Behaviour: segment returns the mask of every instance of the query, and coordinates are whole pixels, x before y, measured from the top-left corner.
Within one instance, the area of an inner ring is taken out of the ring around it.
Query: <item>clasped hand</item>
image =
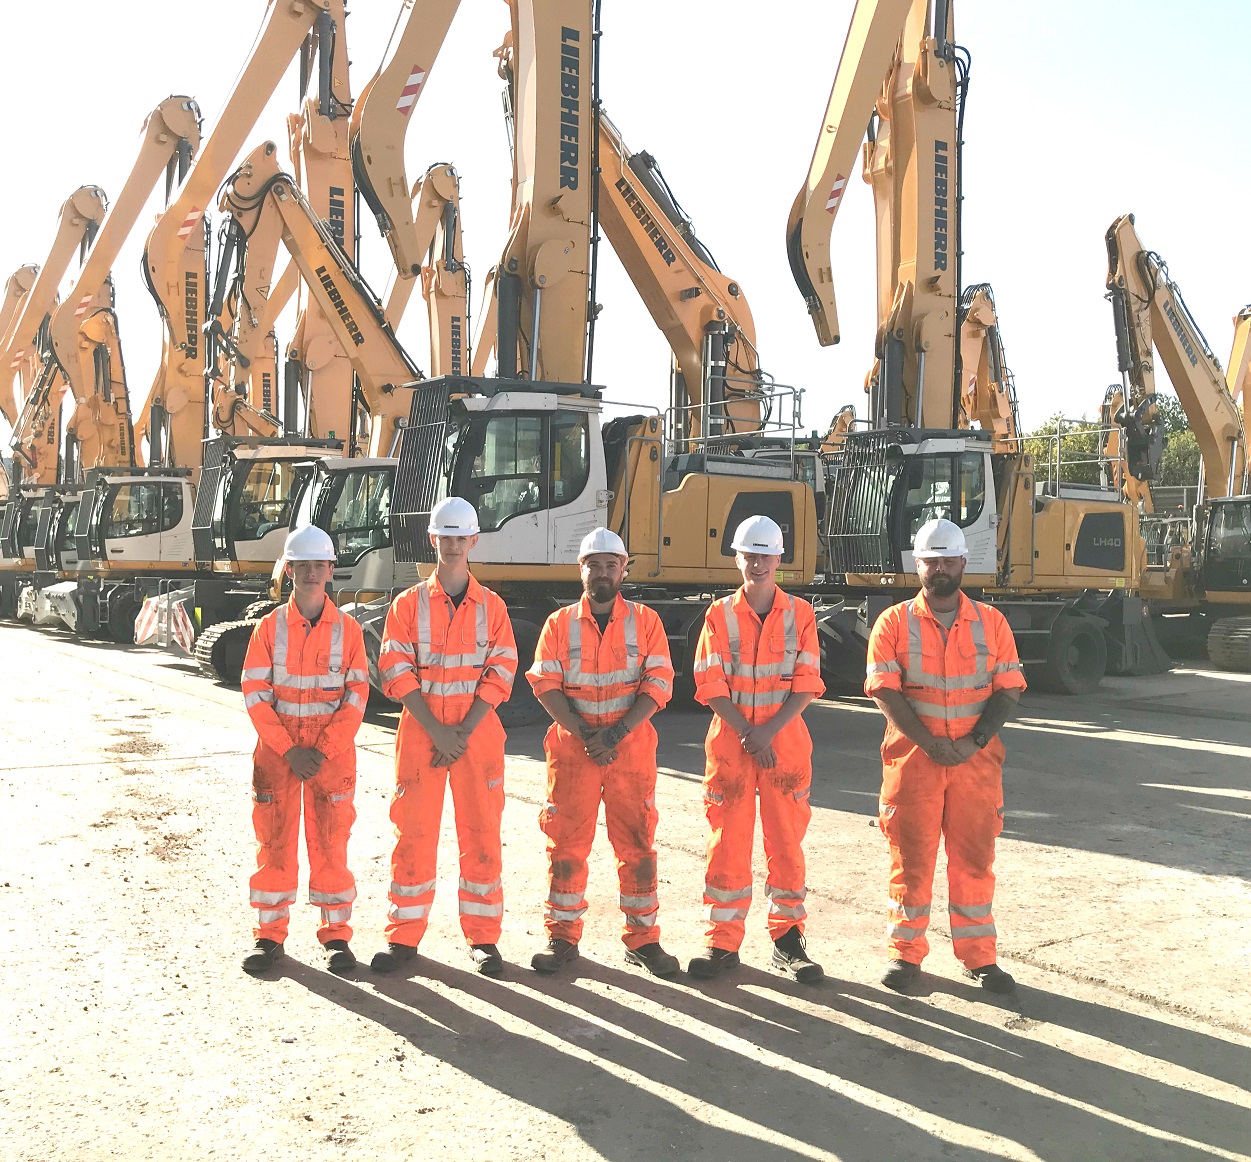
[[[325,761],[325,756],[318,750],[314,748],[292,747],[284,756],[292,771],[300,780],[305,781],[316,776]]]
[[[469,732],[460,724],[451,725],[441,724],[429,730],[434,752],[433,757],[434,766],[438,768],[450,767],[465,753],[468,744]]]
[[[770,769],[776,766],[776,755],[772,747],[773,733],[766,724],[758,724],[739,734],[742,747],[763,768]]]
[[[968,735],[954,740],[944,737],[935,737],[929,745],[923,748],[930,759],[942,766],[957,766],[967,761],[980,750]]]
[[[579,733],[587,755],[596,765],[607,766],[617,760],[617,748],[623,735],[616,725],[597,729],[584,722]]]

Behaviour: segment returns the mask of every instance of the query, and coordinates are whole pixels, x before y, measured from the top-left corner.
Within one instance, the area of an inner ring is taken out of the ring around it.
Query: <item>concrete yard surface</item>
[[[0,1073],[0,1159],[565,1160],[1224,1159],[1251,1159],[1251,678],[1187,667],[1157,678],[1109,679],[1099,695],[1078,700],[1028,693],[1007,732],[1006,820],[997,863],[1000,961],[1020,983],[1014,998],[988,996],[958,973],[947,931],[941,856],[924,986],[911,998],[881,988],[888,853],[875,821],[882,719],[863,698],[820,701],[807,714],[816,747],[807,863],[809,951],[828,971],[820,986],[796,985],[769,969],[761,852],[742,969],[714,983],[653,979],[623,962],[614,861],[601,823],[593,854],[582,960],[558,978],[538,977],[528,960],[543,945],[544,841],[536,820],[545,795],[540,728],[510,732],[504,825],[504,978],[476,976],[456,921],[456,842],[447,803],[432,927],[409,976],[377,977],[365,966],[383,942],[391,839],[393,709],[373,708],[362,730],[351,863],[358,881],[353,947],[364,964],[351,980],[328,975],[315,940],[316,909],[294,907],[286,962],[269,978],[249,979],[238,965],[252,938],[246,879],[254,866],[249,789],[254,735],[237,691],[211,685],[186,660],[1,625],[0,772],[5,841],[0,853],[0,960],[6,980]],[[702,945],[704,711],[681,707],[660,716],[659,847],[662,943],[684,961]]]

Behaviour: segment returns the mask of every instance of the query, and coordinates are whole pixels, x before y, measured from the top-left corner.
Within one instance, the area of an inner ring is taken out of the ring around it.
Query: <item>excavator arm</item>
[[[673,409],[679,437],[696,438],[713,434],[749,434],[761,429],[763,384],[751,312],[740,285],[722,273],[675,200],[650,153],[631,153],[615,126],[601,108],[599,115],[600,221],[605,234],[652,317],[670,345],[674,360]]]
[[[1120,216],[1107,230],[1108,272],[1106,286],[1113,308],[1119,368],[1123,378],[1124,403],[1113,417],[1125,432],[1125,460],[1128,472],[1139,481],[1150,482],[1156,476],[1165,440],[1164,423],[1157,406],[1153,352],[1158,352],[1196,438],[1201,454],[1207,497],[1223,497],[1244,491],[1247,486],[1246,440],[1242,417],[1228,385],[1226,374],[1189,311],[1161,256],[1145,248],[1136,232],[1133,214]],[[1235,354],[1240,364],[1245,360],[1236,334]]]
[[[0,303],[0,353],[8,349],[11,330],[20,315],[23,302],[35,284],[40,268],[33,264],[27,264],[17,269],[6,282],[3,299]],[[19,359],[14,375],[0,375],[0,413],[11,428],[16,421],[19,405],[31,387],[32,377],[30,364],[23,368],[24,360]],[[21,381],[22,385],[20,394],[14,391],[14,379]]]
[[[839,341],[830,242],[833,225],[885,78],[892,68],[911,0],[857,0],[807,177],[791,209],[786,231],[787,251],[793,277],[805,301],[821,346],[833,345]]]
[[[394,455],[411,402],[409,394],[395,390],[423,377],[396,339],[381,307],[326,223],[317,216],[291,176],[282,172],[277,165],[277,146],[267,141],[252,152],[225,188],[220,206],[235,219],[244,238],[281,238],[314,300],[331,325],[334,337],[346,354],[358,377],[371,420],[368,455]]]
[[[984,283],[966,288],[961,297],[960,355],[965,382],[960,401],[959,427],[970,428],[974,426],[992,433],[993,452],[1018,453],[1022,450],[1020,423],[1013,376],[1007,366],[991,287]]]

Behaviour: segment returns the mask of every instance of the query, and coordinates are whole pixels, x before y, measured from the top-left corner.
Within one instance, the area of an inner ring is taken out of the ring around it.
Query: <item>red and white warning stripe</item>
[[[147,644],[155,638],[157,629],[160,609],[160,597],[148,597],[144,602],[135,623],[135,643],[139,645]]]
[[[419,65],[414,67],[405,84],[396,105],[396,109],[406,116],[410,113],[415,104],[427,74]]]
[[[189,235],[202,216],[203,212],[201,208],[193,207],[184,220],[182,225],[177,232],[177,237],[181,240],[185,240]]]
[[[196,636],[195,629],[183,601],[179,600],[173,603],[172,616],[172,635],[175,642],[185,653],[191,654]]]
[[[91,302],[95,297],[95,292],[88,292],[81,300],[75,311],[75,318],[81,318],[86,311]]]
[[[836,177],[826,204],[827,211],[834,215],[843,195],[847,179],[841,174]]]
[[[20,350],[15,353],[10,365],[11,369],[15,370],[19,368],[24,359],[26,354],[25,350]]]

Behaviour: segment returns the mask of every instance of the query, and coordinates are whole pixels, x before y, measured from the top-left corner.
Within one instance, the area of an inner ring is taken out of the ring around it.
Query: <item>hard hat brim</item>
[[[958,558],[967,558],[967,549],[966,550],[956,551],[921,550],[912,552],[915,560]]]

